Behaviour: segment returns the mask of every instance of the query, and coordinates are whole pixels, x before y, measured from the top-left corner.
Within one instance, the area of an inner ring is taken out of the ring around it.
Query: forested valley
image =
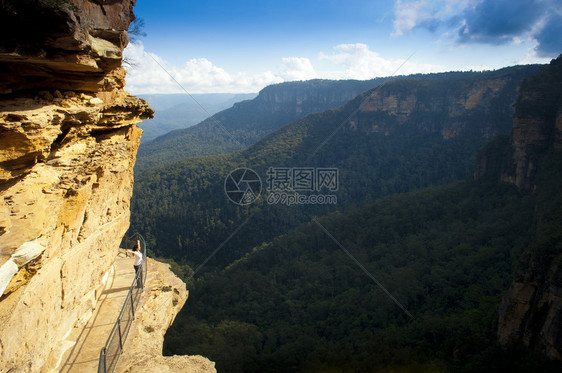
[[[549,265],[560,260],[560,247],[562,156],[552,145],[535,151],[534,190],[523,191],[508,181],[513,169],[513,116],[521,82],[539,71],[539,66],[523,66],[482,73],[450,73],[396,78],[378,85],[340,107],[308,115],[274,130],[246,148],[230,153],[161,161],[136,173],[130,230],[144,232],[152,255],[171,262],[172,269],[188,283],[190,298],[165,337],[165,354],[201,354],[216,362],[219,372],[347,372],[404,371],[502,372],[557,371],[560,366],[523,345],[499,346],[496,335],[500,303],[518,270],[525,270],[532,258],[539,258]],[[270,167],[338,169],[337,205],[292,205],[268,204],[267,177]],[[260,175],[263,185],[260,197],[250,206],[234,205],[225,194],[225,179],[232,169],[248,167]],[[556,99],[540,110],[556,112],[560,94],[560,63],[543,69],[539,79],[546,87]],[[526,110],[520,97],[517,110]]]
[[[543,232],[551,224],[560,225],[562,156],[558,155],[543,169],[537,195],[522,195],[515,187],[501,183],[491,175],[479,181],[463,181],[450,186],[425,188],[419,191],[389,196],[367,206],[334,213],[302,225],[287,234],[260,245],[222,270],[189,280],[190,299],[166,335],[165,352],[171,354],[203,354],[216,361],[218,370],[233,372],[284,372],[295,371],[318,372],[332,371],[345,372],[399,371],[426,372],[445,371],[466,372],[555,372],[561,366],[519,346],[506,350],[497,345],[495,328],[500,300],[512,280],[514,268],[526,265],[520,259],[524,249],[530,246],[536,255],[544,255],[542,244],[559,239],[559,234]],[[407,314],[348,257],[338,244],[350,252],[412,315]],[[550,203],[558,209],[556,220],[546,220],[534,213],[538,206],[549,209]],[[493,146],[503,148],[508,138],[502,137]],[[338,242],[326,235],[320,225],[328,230]]]

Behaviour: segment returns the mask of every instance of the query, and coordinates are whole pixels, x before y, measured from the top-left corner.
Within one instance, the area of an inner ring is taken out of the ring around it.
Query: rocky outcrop
[[[531,260],[529,267],[522,270],[518,270],[511,286],[504,298],[500,307],[498,333],[498,339],[501,344],[506,345],[521,343],[531,347],[552,359],[562,360],[562,267],[559,263],[546,261],[546,263]]]
[[[475,160],[473,176],[475,180],[483,179],[486,178],[495,182],[497,182],[503,171],[511,167],[512,162],[511,158],[512,154],[512,148],[510,136],[506,134],[496,136],[492,141],[491,141],[480,149]]]
[[[136,0],[101,1],[97,0],[17,0],[3,1],[0,10],[0,32],[11,37],[4,38],[0,46],[0,94],[28,93],[40,89],[51,89],[94,92],[123,88],[124,76],[121,66],[122,53],[129,40],[127,31],[130,22],[134,20],[133,9]]]
[[[188,294],[185,284],[169,270],[169,265],[148,259],[148,266],[149,270],[144,292],[141,298],[140,307],[136,312],[135,322],[127,340],[126,348],[118,363],[116,372],[138,372],[149,373],[174,372],[211,373],[216,372],[214,364],[205,358],[198,356],[162,356],[162,346],[165,332],[172,323],[175,317],[186,301]]]
[[[482,106],[484,100],[490,100],[506,93],[503,89],[512,77],[508,76],[497,78],[493,76],[473,80],[469,82],[463,81],[462,90],[457,90],[458,87],[448,87],[440,94],[427,96],[426,91],[432,89],[434,82],[412,79],[408,88],[403,82],[387,82],[389,93],[384,86],[379,90],[374,91],[362,108],[362,112],[377,111],[383,111],[395,115],[411,115],[415,110],[428,112],[432,111],[445,112],[449,118],[461,116],[466,111]],[[514,92],[509,92],[511,97]]]
[[[125,75],[121,67],[122,51],[128,40],[126,29],[131,21],[133,1],[126,0],[109,2],[61,1],[38,1],[2,2],[2,28],[11,25],[13,38],[3,38],[0,48],[0,289],[0,371],[40,371],[46,362],[61,354],[64,337],[78,321],[91,311],[103,285],[103,278],[111,266],[122,238],[129,226],[129,203],[132,192],[134,162],[142,131],[134,124],[153,115],[146,102],[130,96],[122,90]],[[44,27],[39,34],[23,30],[31,20]]]
[[[499,133],[507,133],[511,127],[512,106],[517,98],[519,84],[523,79],[536,71],[536,66],[523,67],[519,66],[496,71],[476,74],[466,73],[448,73],[425,77],[414,77],[389,81],[364,95],[362,106],[356,117],[350,121],[349,126],[351,130],[361,131],[367,134],[378,133],[386,135],[404,132],[404,126],[414,127],[425,132],[437,133],[446,139],[462,136],[465,137],[490,138]]]
[[[511,150],[504,159],[509,159],[509,167],[504,166],[501,175],[501,180],[514,184],[523,192],[531,192],[538,196],[539,201],[535,208],[535,215],[536,236],[540,236],[541,231],[550,231],[551,227],[560,230],[560,199],[556,195],[559,191],[559,185],[550,186],[555,190],[547,190],[544,185],[538,185],[535,177],[537,171],[549,157],[559,158],[562,147],[562,56],[543,67],[540,73],[526,80],[522,85],[514,119]],[[506,345],[522,343],[553,359],[562,360],[562,272],[560,251],[557,252],[557,239],[552,239],[546,243],[542,242],[539,246],[533,242],[520,261],[524,264],[516,272],[512,284],[503,299],[499,310],[498,339],[501,344]],[[559,175],[557,170],[551,175]]]
[[[562,89],[560,83],[562,79],[562,58],[560,57],[543,68],[540,74],[529,79],[522,85],[521,93],[517,102],[512,135],[512,143],[514,148],[513,159],[513,167],[502,174],[502,180],[515,184],[522,191],[530,191],[533,187],[533,181],[537,168],[537,163],[542,154],[550,150],[562,150]]]
[[[322,80],[316,79],[316,80],[293,82],[287,82],[268,86],[259,92],[258,96],[254,99],[256,109],[274,113],[285,113],[291,116],[291,120],[295,120],[307,114],[314,112],[320,112],[334,108],[344,104],[355,97],[362,92],[375,86],[384,81],[383,79],[378,79],[367,81],[342,81]]]
[[[77,325],[84,325],[102,290],[106,276],[115,259],[121,240],[129,226],[134,164],[142,132],[135,124],[154,114],[146,102],[123,92],[125,74],[121,66],[122,52],[128,41],[127,29],[134,18],[132,11],[135,0],[20,0],[3,2],[0,6],[0,28],[4,37],[0,43],[0,344],[0,372],[31,372],[48,371],[56,366],[66,347],[65,336]],[[174,314],[187,295],[173,297],[167,317]],[[152,342],[161,344],[161,337]]]

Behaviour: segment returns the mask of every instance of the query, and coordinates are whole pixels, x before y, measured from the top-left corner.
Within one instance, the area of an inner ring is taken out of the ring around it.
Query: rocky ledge
[[[214,363],[200,356],[162,356],[162,344],[166,331],[187,299],[188,295],[185,284],[170,271],[169,265],[148,259],[148,275],[145,290],[141,298],[140,307],[137,311],[134,324],[126,343],[126,347],[117,367],[116,372],[135,372],[152,373],[172,372],[211,373],[215,372]]]
[[[142,132],[135,124],[152,116],[153,112],[145,101],[131,96],[123,90],[125,73],[121,66],[123,50],[129,41],[127,30],[133,19],[134,0],[7,0],[0,3],[0,30],[5,37],[0,40],[0,372],[32,372],[49,371],[60,359],[66,348],[65,339],[76,326],[85,324],[103,290],[104,278],[114,261],[121,241],[129,226],[134,164]],[[161,321],[164,328],[183,302],[181,294],[174,293],[176,304],[166,304],[166,315],[153,321]],[[189,358],[169,359],[155,356],[155,363],[185,361],[187,365]],[[150,344],[161,344],[163,331],[158,330]],[[149,297],[145,306],[149,310],[154,299]]]

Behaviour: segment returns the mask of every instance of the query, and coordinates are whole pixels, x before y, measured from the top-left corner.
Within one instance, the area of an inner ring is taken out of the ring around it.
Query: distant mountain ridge
[[[384,82],[386,77],[366,81],[348,80],[337,81],[329,80],[314,80],[299,82],[289,82],[272,85],[265,88],[253,99],[236,103],[232,108],[224,110],[190,128],[172,131],[150,142],[141,145],[137,158],[136,169],[141,170],[151,166],[169,163],[185,157],[218,154],[237,150],[254,143],[265,135],[291,122],[314,112],[320,112],[343,105],[361,93]]]
[[[143,129],[142,144],[146,143],[173,130],[187,128],[199,123],[208,117],[222,110],[232,107],[235,103],[253,98],[257,95],[256,93],[242,94],[216,93],[218,94],[194,94],[181,93],[177,94],[141,94],[140,97],[145,99],[155,111],[154,119],[142,122],[138,125]]]

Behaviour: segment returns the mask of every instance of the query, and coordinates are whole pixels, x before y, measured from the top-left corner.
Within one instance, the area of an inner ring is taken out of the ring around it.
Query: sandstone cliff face
[[[373,87],[381,82],[375,81],[370,81],[360,82],[354,81],[344,82],[331,81],[313,80],[305,82],[290,82],[269,86],[263,89],[255,99],[256,103],[261,103],[261,107],[275,113],[281,112],[285,113],[289,113],[297,117],[303,114],[314,112],[319,112],[342,105],[354,98],[362,92]]]
[[[126,31],[131,20],[133,1],[116,1],[104,6],[101,2],[76,0],[72,2],[6,2],[2,4],[3,28],[9,23],[18,30],[18,23],[32,20],[47,27],[38,41],[28,33],[9,33],[15,38],[4,41],[0,49],[0,258],[0,351],[1,371],[40,371],[47,360],[52,360],[62,353],[62,341],[75,323],[93,308],[103,277],[113,262],[117,249],[129,223],[129,201],[132,193],[133,169],[141,132],[134,124],[153,114],[146,103],[123,92],[124,72],[121,68],[122,51],[128,40]]]
[[[562,272],[560,253],[554,249],[556,242],[551,242],[544,253],[538,254],[528,251],[522,259],[524,266],[517,270],[512,284],[502,301],[499,312],[498,339],[504,345],[522,343],[554,359],[562,360]],[[540,73],[524,82],[517,104],[513,126],[512,143],[513,151],[508,154],[510,166],[504,169],[501,177],[503,181],[514,183],[522,192],[544,193],[540,188],[536,189],[535,174],[542,161],[551,154],[558,154],[562,149],[562,56],[543,68]],[[538,204],[536,210],[535,223],[539,228],[545,219],[541,212],[546,207]],[[547,209],[557,211],[556,200],[546,199]],[[557,224],[559,230],[559,222],[549,220],[546,224]]]
[[[558,263],[542,263],[538,261],[531,261],[528,268],[517,271],[512,284],[504,298],[500,307],[498,334],[498,339],[501,344],[506,345],[517,343],[522,343],[535,349],[552,359],[562,360],[562,266]]]
[[[34,109],[14,110],[18,105],[33,106],[33,100],[2,101],[2,105],[11,105],[12,112],[3,107],[0,117],[0,127],[3,131],[2,143],[14,145],[3,156],[3,160],[0,214],[2,266],[0,270],[5,276],[4,268],[10,268],[16,276],[4,279],[3,295],[0,305],[0,358],[5,364],[3,369],[17,368],[23,371],[38,371],[50,353],[58,353],[58,344],[78,319],[95,305],[96,291],[102,284],[102,278],[112,264],[121,240],[129,225],[129,202],[132,192],[133,168],[141,131],[133,124],[149,111],[143,102],[116,93],[112,98],[124,107],[106,106],[101,98],[84,95]]]
[[[562,102],[560,84],[562,77],[562,57],[551,62],[549,66],[545,67],[541,73],[525,82],[516,105],[516,113],[513,124],[512,142],[514,149],[513,159],[515,166],[502,174],[502,180],[515,184],[521,190],[528,191],[532,189],[534,176],[536,172],[537,162],[541,155],[548,150],[562,150]]]
[[[0,44],[0,94],[6,94],[37,90],[38,88],[96,92],[122,88],[124,75],[121,69],[122,52],[129,40],[127,30],[134,17],[133,8],[136,0],[118,0],[112,1],[90,0],[21,0],[17,1],[3,1],[0,10],[0,32],[4,35],[11,35]]]
[[[122,90],[125,75],[121,65],[122,52],[128,41],[127,29],[133,17],[134,0],[101,1],[91,0],[25,1],[3,1],[0,10],[1,28],[14,27],[8,35],[16,35],[0,41],[0,363],[0,372],[36,372],[54,370],[64,350],[64,340],[75,324],[83,324],[94,306],[103,286],[103,279],[114,261],[120,242],[129,225],[129,206],[133,182],[133,169],[142,131],[135,124],[153,113],[145,101],[132,97]],[[184,303],[186,291],[169,306],[168,319]],[[29,22],[37,22],[42,34],[29,33]],[[161,343],[160,335],[152,343]]]
[[[459,74],[451,73],[445,84],[442,79],[414,78],[390,81],[373,90],[365,100],[356,118],[350,122],[350,129],[369,133],[381,133],[385,135],[403,132],[403,126],[412,126],[425,132],[437,133],[446,139],[462,136],[467,137],[490,138],[499,133],[507,133],[511,127],[510,117],[513,110],[512,106],[516,99],[519,85],[524,78],[535,71],[534,67],[517,67],[481,74],[476,78],[468,74]]]

